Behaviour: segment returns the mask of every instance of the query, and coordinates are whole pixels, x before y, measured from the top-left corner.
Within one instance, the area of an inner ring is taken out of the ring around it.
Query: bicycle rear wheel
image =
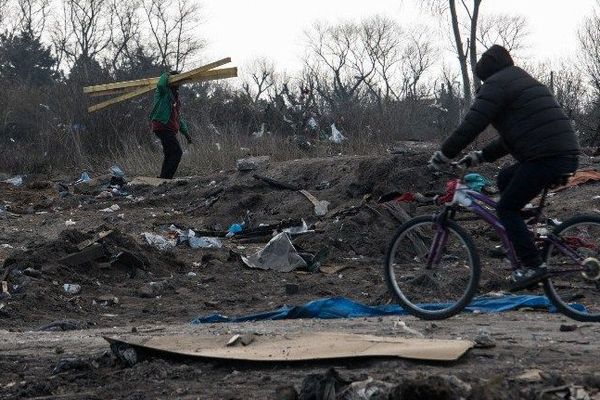
[[[600,216],[592,215],[583,215],[569,219],[558,226],[553,233],[560,238],[560,243],[566,248],[577,254],[584,262],[586,271],[580,271],[581,263],[577,263],[570,256],[553,244],[549,244],[545,254],[545,260],[549,270],[553,275],[544,282],[544,289],[547,296],[560,312],[571,318],[579,321],[600,322]],[[568,272],[571,268],[574,272]]]
[[[423,319],[432,320],[447,318],[456,314],[465,308],[472,299],[478,287],[480,275],[480,260],[471,237],[454,221],[448,220],[445,229],[439,230],[432,217],[423,216],[412,219],[399,228],[392,241],[388,250],[384,270],[387,286],[397,302],[409,313]]]

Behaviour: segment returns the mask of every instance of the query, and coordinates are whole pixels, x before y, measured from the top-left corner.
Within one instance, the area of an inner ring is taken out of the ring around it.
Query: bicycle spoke
[[[550,271],[555,273],[546,283],[548,295],[566,310],[567,314],[572,313],[572,317],[587,320],[600,319],[600,280],[589,279],[594,277],[586,274],[595,274],[589,266],[600,265],[600,244],[600,219],[592,216],[590,220],[582,219],[566,222],[557,235],[561,245],[577,255],[580,261],[575,261],[568,254],[563,254],[559,247],[551,245],[548,250],[546,262]],[[578,310],[572,303],[577,303],[585,308],[585,311]],[[584,265],[580,264],[585,260]]]
[[[430,220],[414,225],[401,234],[394,243],[389,256],[390,268],[393,289],[402,302],[424,312],[430,312],[423,308],[421,304],[435,304],[438,309],[440,304],[445,304],[450,309],[471,295],[469,290],[474,273],[471,251],[466,244],[464,238],[452,229],[447,229],[445,241],[437,241],[440,248],[432,249],[437,232],[437,226]],[[428,269],[428,259],[432,251],[438,256]]]

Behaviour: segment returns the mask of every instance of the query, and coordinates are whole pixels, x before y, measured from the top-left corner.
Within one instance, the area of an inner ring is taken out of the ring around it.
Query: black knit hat
[[[475,73],[480,79],[484,81],[488,78],[501,70],[514,64],[513,60],[508,51],[503,47],[498,45],[494,45],[485,51],[476,65]]]

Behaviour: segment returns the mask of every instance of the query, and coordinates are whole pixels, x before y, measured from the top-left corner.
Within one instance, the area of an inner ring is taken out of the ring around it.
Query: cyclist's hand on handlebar
[[[457,162],[458,166],[465,168],[469,168],[478,166],[484,162],[483,158],[482,151],[472,151],[464,157]]]
[[[428,165],[429,169],[436,170],[438,171],[443,169],[444,167],[445,166],[450,164],[451,160],[447,157],[440,151],[436,151],[430,159]]]

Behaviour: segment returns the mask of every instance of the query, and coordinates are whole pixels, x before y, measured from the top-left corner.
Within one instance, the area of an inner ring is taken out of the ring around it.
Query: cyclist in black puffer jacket
[[[492,162],[510,153],[518,162],[502,171],[498,177],[498,186],[502,195],[497,207],[498,217],[504,226],[523,267],[513,272],[513,290],[525,288],[543,279],[546,274],[546,268],[523,219],[520,210],[543,190],[564,175],[576,171],[578,164],[579,145],[571,122],[549,89],[519,67],[515,66],[509,52],[501,46],[494,45],[485,52],[477,63],[475,73],[483,82],[474,102],[461,124],[442,145],[441,150],[435,153],[429,162],[431,166],[438,169],[455,157],[467,146],[490,124],[498,131],[499,137],[481,150],[472,152],[458,162],[470,168],[484,162]]]

